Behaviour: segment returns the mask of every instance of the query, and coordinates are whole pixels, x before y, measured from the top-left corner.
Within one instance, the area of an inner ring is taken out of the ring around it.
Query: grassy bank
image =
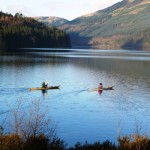
[[[146,136],[133,135],[124,137],[118,139],[118,143],[120,143],[117,145],[109,141],[99,142],[92,143],[92,144],[87,142],[83,143],[78,142],[72,147],[68,147],[63,140],[62,140],[58,138],[54,138],[50,139],[46,136],[42,134],[40,135],[33,136],[29,136],[26,140],[22,139],[19,135],[13,134],[9,134],[5,135],[1,135],[0,138],[0,150],[150,150],[150,139]]]

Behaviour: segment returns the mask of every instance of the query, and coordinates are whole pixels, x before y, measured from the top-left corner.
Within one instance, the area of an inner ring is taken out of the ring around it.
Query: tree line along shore
[[[13,15],[1,12],[0,13],[0,51],[15,48],[34,48],[38,47],[47,48],[49,47],[54,48],[52,47],[61,48],[67,48],[71,46],[70,44],[70,40],[69,35],[65,33],[66,32],[55,27],[49,27],[37,21],[32,18],[28,17],[24,17],[22,14],[18,13],[16,13],[13,17]]]

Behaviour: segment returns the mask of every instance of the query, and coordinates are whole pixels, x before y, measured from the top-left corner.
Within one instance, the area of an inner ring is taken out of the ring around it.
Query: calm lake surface
[[[87,140],[89,142],[109,140],[113,142],[117,142],[118,135],[128,135],[136,132],[137,126],[141,134],[144,133],[150,135],[150,52],[143,51],[113,50],[79,50],[73,49],[74,50],[57,49],[56,53],[52,49],[35,49],[37,51],[23,54],[12,54],[0,56],[0,103],[1,125],[10,114],[10,110],[16,107],[16,101],[21,98],[24,103],[24,107],[29,105],[27,104],[33,100],[41,99],[42,105],[48,108],[47,112],[50,116],[53,123],[57,125],[57,136],[63,139],[70,145],[72,145],[79,141],[83,142]],[[47,82],[51,85],[61,85],[59,90],[50,90],[44,94],[40,91],[29,91],[29,87],[40,87],[43,81]],[[92,89],[98,87],[99,82],[102,82],[104,86],[114,86],[115,90],[107,91],[103,91],[101,94],[96,91],[91,91]]]

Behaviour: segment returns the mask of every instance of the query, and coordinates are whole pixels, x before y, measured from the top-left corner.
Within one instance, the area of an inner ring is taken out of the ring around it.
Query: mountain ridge
[[[51,24],[50,22],[49,25],[47,20],[45,23],[50,26],[55,26],[66,31],[70,36],[71,42],[72,47],[76,48],[80,48],[84,47],[85,48],[108,49],[142,49],[146,49],[150,50],[150,10],[150,0],[123,0],[107,8],[100,10],[97,11],[90,14],[86,14],[82,16],[78,17],[73,20],[69,21],[65,19],[66,20],[62,23],[60,20],[64,19],[62,18],[58,18],[58,20],[59,23],[56,23],[57,21],[52,21],[53,20],[51,17]],[[38,20],[41,21],[43,20]]]
[[[83,47],[82,46],[108,49],[112,48],[113,49],[117,48],[117,49],[121,48],[142,49],[149,49],[150,47],[149,38],[150,24],[150,20],[149,16],[150,4],[149,0],[124,0],[122,1],[117,3],[109,7],[102,10],[97,11],[89,15],[84,15],[75,19],[64,24],[59,27],[60,29],[64,29],[66,32],[70,34],[72,46],[74,47],[79,46]]]
[[[68,22],[69,20],[63,18],[52,16],[41,16],[37,17],[34,17],[34,19],[47,25],[47,26],[51,26],[56,27],[64,24]]]

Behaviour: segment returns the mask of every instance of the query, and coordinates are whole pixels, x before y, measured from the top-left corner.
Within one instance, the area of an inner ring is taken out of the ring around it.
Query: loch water
[[[68,145],[72,145],[79,141],[82,142],[87,141],[91,143],[97,141],[102,141],[109,140],[116,143],[119,135],[123,136],[138,132],[137,131],[137,126],[140,133],[150,135],[150,51],[124,50],[96,50],[74,49],[36,49],[36,51],[30,52],[0,55],[0,112],[1,116],[0,123],[3,124],[5,119],[10,115],[10,111],[16,107],[16,101],[20,99],[24,102],[24,110],[31,101],[39,99],[42,101],[42,105],[47,107],[47,113],[49,114],[52,121],[56,126],[57,136],[64,140]],[[53,86],[60,85],[60,90],[48,90],[45,94],[40,91],[29,91],[29,88],[34,87],[40,87],[43,81],[49,82],[47,83]],[[114,90],[100,92],[92,90],[97,87],[100,82],[105,86],[114,86]]]

